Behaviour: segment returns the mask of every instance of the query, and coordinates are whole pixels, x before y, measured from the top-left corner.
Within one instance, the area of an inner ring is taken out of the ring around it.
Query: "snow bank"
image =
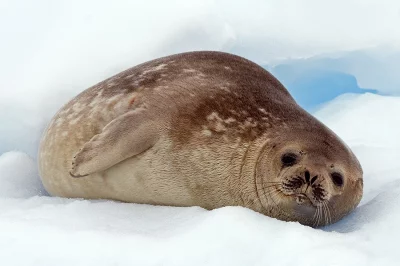
[[[37,170],[36,162],[26,154],[21,152],[8,152],[0,155],[0,198],[28,198],[33,196],[46,194],[39,177]]]
[[[230,207],[209,211],[197,207],[187,208],[164,207],[123,203],[108,201],[92,201],[76,199],[65,199],[43,196],[43,189],[40,184],[33,159],[19,152],[5,153],[0,158],[0,265],[223,265],[397,265],[397,245],[400,234],[398,227],[400,220],[400,167],[396,160],[400,155],[398,115],[400,111],[400,98],[366,94],[362,95],[345,95],[322,107],[315,115],[336,131],[356,152],[365,170],[365,195],[359,207],[350,215],[336,224],[317,230],[294,223],[282,222],[240,207]]]
[[[368,93],[362,95],[352,94],[348,94],[340,96],[323,107],[315,113],[316,117],[326,122],[332,130],[333,130],[351,145],[364,145],[378,147],[385,147],[400,148],[400,139],[397,137],[400,136],[400,97],[381,96]]]

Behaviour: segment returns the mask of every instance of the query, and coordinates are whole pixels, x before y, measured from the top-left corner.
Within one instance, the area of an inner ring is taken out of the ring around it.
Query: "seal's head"
[[[261,153],[257,163],[256,172],[256,184],[261,203],[270,210],[272,215],[280,219],[291,221],[298,221],[303,224],[316,227],[333,223],[342,218],[357,206],[361,199],[363,188],[362,169],[354,154],[333,132],[317,121],[309,127],[292,127],[286,132],[281,131],[279,135],[269,140]]]

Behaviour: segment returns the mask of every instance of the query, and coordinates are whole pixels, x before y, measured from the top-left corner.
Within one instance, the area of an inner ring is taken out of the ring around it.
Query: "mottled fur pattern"
[[[64,197],[105,198],[129,202],[178,206],[199,206],[210,209],[226,206],[243,206],[276,218],[316,226],[334,222],[353,209],[362,197],[362,170],[356,158],[347,146],[330,130],[298,106],[281,83],[261,67],[241,57],[219,52],[192,52],[161,58],[133,67],[86,90],[65,105],[54,117],[43,136],[39,152],[39,170],[44,185],[51,194]],[[283,170],[280,156],[289,150],[298,157],[298,164]],[[302,193],[306,170],[319,177],[312,190]],[[333,185],[330,176],[333,171],[343,173],[345,185],[338,187]],[[295,188],[288,186],[294,179],[303,184]],[[312,200],[318,193],[321,203]]]

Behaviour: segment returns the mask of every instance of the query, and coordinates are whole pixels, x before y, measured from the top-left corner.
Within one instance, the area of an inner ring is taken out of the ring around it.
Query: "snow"
[[[0,198],[29,198],[34,196],[47,194],[42,186],[38,173],[36,162],[26,154],[21,152],[11,151],[0,155]]]
[[[66,199],[46,196],[40,182],[34,159],[22,152],[13,151],[4,153],[0,158],[0,265],[224,265],[379,265],[397,265],[397,245],[400,232],[398,225],[400,221],[400,166],[396,160],[400,155],[400,122],[397,115],[400,111],[400,98],[370,94],[358,95],[343,95],[323,107],[314,114],[333,129],[349,144],[361,161],[365,172],[365,194],[359,207],[351,214],[334,225],[319,229],[314,229],[297,224],[279,221],[240,207],[227,207],[211,211],[207,211],[198,207],[184,208],[154,206],[99,200]]]
[[[334,225],[314,230],[296,223],[282,222],[240,207],[227,207],[207,212],[199,207],[183,208],[131,204],[102,200],[67,199],[48,196],[41,184],[36,167],[36,154],[41,133],[55,112],[72,97],[83,89],[131,66],[149,59],[176,52],[200,49],[222,50],[239,54],[260,63],[278,59],[303,57],[322,53],[373,47],[385,51],[400,44],[399,17],[400,2],[396,0],[375,1],[330,1],[305,0],[300,4],[294,0],[281,1],[274,0],[249,2],[186,0],[137,2],[131,1],[55,1],[49,0],[27,1],[12,1],[0,0],[0,34],[5,41],[0,42],[0,222],[0,265],[242,265],[398,265],[398,240],[400,236],[400,165],[397,160],[400,156],[400,97],[384,96],[369,94],[345,94],[320,107],[314,114],[343,138],[359,158],[364,170],[364,197],[355,211]],[[397,68],[399,61],[398,56],[391,59],[390,64],[380,63],[389,74],[376,76],[369,66],[353,69],[354,64],[360,65],[363,60],[353,61],[348,57],[350,69],[356,78],[363,77],[364,86],[379,90],[383,81],[390,83],[384,91],[399,95]]]

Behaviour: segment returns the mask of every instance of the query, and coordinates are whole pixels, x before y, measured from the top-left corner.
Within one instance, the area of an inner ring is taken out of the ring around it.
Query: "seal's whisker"
[[[333,223],[332,222],[332,218],[331,213],[329,206],[329,203],[327,202],[326,204],[329,216],[329,224]]]
[[[312,219],[313,223],[313,226],[316,226],[316,219],[318,212],[318,208],[316,208],[314,215]]]
[[[325,216],[325,225],[329,224],[329,216],[328,211],[326,206],[326,202],[324,200],[323,204]]]
[[[328,223],[328,213],[324,202],[323,201],[322,206],[324,214],[324,225],[327,225]]]
[[[281,189],[282,187],[282,185],[280,184],[272,184],[268,185],[262,185],[261,188],[263,189],[267,189],[268,187],[268,189],[272,188]]]
[[[314,227],[318,226],[319,222],[320,212],[320,208],[321,207],[317,206],[316,211],[314,217],[315,215],[315,220],[313,225]]]
[[[319,214],[317,226],[320,226],[321,224],[322,217],[323,215],[322,206],[317,207],[319,208]]]
[[[326,207],[326,202],[324,201],[323,203],[326,214],[326,220],[325,225],[328,225],[330,223],[329,220],[329,211],[327,205]]]
[[[328,202],[324,203],[326,204],[326,206],[329,218],[329,224],[333,223],[332,222],[332,219],[330,210]]]
[[[280,192],[277,190],[272,190],[274,191],[270,191],[265,194],[267,195],[271,195],[269,196],[273,197],[277,195],[279,195]]]
[[[326,181],[326,178],[322,176],[322,177],[321,181],[316,185],[319,185],[325,181]]]
[[[274,196],[278,195],[279,191],[275,186],[270,186],[272,187],[263,187],[263,193],[266,197],[271,199],[274,204],[277,205],[275,202],[274,197]],[[267,188],[267,192],[266,190]],[[272,189],[274,190],[271,190]]]
[[[330,210],[329,203],[327,202],[325,202],[325,204],[329,217],[329,224],[333,223],[332,222],[332,219]]]
[[[268,185],[280,185],[283,183],[279,182],[261,182],[259,183],[255,183],[255,184],[263,186],[267,184]]]
[[[275,192],[278,194],[281,193],[279,189],[276,188],[276,186],[268,186],[270,187],[265,187],[256,189],[256,191],[242,191],[242,194],[247,195],[252,195],[257,196],[257,192],[263,194],[261,195],[266,195]]]
[[[322,217],[323,215],[322,210],[322,206],[318,206],[319,210],[318,226],[317,224],[318,227],[321,223]]]

